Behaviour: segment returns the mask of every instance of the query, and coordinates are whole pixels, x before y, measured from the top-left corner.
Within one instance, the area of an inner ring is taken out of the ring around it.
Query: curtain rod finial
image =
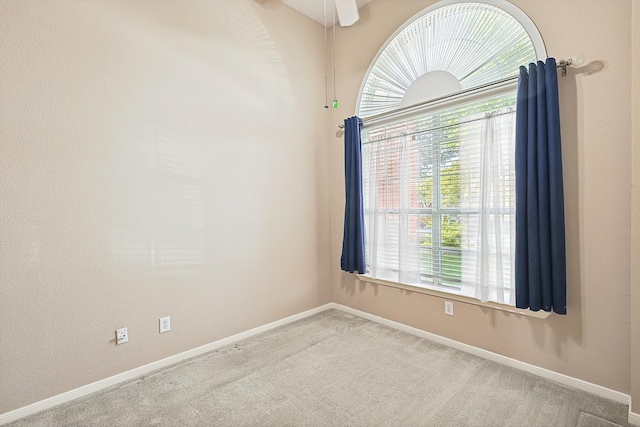
[[[586,60],[586,56],[584,54],[580,54],[575,56],[570,59],[570,65],[575,66],[580,66],[584,64]]]

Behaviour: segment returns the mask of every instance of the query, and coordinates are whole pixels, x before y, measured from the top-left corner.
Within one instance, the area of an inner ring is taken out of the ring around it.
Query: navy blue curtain
[[[346,194],[343,241],[341,261],[341,269],[351,273],[356,273],[365,274],[364,227],[363,194],[362,185],[362,168],[361,137],[362,121],[355,116],[344,120],[345,180]]]
[[[548,58],[545,63],[541,61],[521,67],[517,92],[516,135],[516,234],[515,273],[516,307],[566,314],[566,265],[564,207],[561,140],[556,59]]]

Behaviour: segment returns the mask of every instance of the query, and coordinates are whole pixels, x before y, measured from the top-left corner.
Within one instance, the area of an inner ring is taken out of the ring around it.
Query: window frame
[[[485,91],[479,91],[471,97],[459,99],[448,99],[434,105],[416,107],[411,114],[386,120],[381,124],[369,126],[373,132],[379,131],[389,124],[396,131],[385,135],[384,140],[392,140],[398,138],[404,123],[410,122],[412,118],[421,118],[455,109],[461,105],[478,106],[486,101],[507,98],[511,101],[505,102],[501,101],[502,105],[495,105],[488,111],[474,109],[472,115],[477,117],[457,122],[455,126],[465,126],[476,121],[478,115],[505,109],[514,109],[509,113],[515,117],[515,94],[517,87],[517,82],[513,80],[509,83],[502,84]],[[435,274],[429,275],[420,273],[420,284],[398,283],[417,289],[429,289],[459,295],[466,298],[474,298],[475,286],[461,276],[458,285],[437,283],[445,279],[451,282],[456,280]],[[403,210],[407,214],[446,215],[454,214],[463,215],[474,215],[480,212],[477,208],[460,206],[452,207],[410,207]],[[367,265],[366,273],[359,276],[367,281],[380,280],[387,283],[397,283],[370,275],[371,250],[368,246]],[[440,255],[455,248],[445,247],[440,238],[436,245],[432,239],[432,245],[428,249]],[[401,214],[400,208],[383,208],[377,207],[375,214]],[[369,158],[364,146],[378,142],[375,137],[370,141],[364,139],[369,136],[363,131],[363,162]],[[364,210],[365,222],[368,226],[367,217],[374,212],[369,211],[369,206],[365,203]],[[424,132],[428,133],[429,129],[417,131],[417,135]],[[461,254],[461,263],[463,251],[461,246],[457,251]],[[363,174],[370,170],[363,165]],[[368,201],[367,191],[363,198]],[[515,203],[513,209],[512,214],[515,215]],[[429,276],[434,280],[429,284]],[[437,125],[435,129],[443,129]],[[432,219],[432,227],[436,220]],[[381,269],[385,269],[385,265],[381,265]],[[450,118],[446,113],[444,118]],[[507,308],[514,306],[506,304]],[[437,193],[434,187],[433,194]],[[367,226],[365,234],[369,231]],[[392,269],[387,271],[399,271]],[[368,237],[364,240],[368,242]],[[424,249],[421,245],[420,249]]]
[[[546,50],[541,35],[532,20],[521,10],[514,5],[505,0],[443,0],[428,7],[416,14],[400,26],[385,42],[379,50],[370,65],[362,81],[356,104],[356,114],[359,115],[363,102],[363,95],[368,79],[378,60],[389,44],[395,41],[396,37],[415,22],[430,13],[438,9],[455,4],[466,3],[475,3],[491,5],[500,9],[513,17],[523,28],[527,34],[533,46],[534,53],[538,60],[546,57]],[[467,296],[469,292],[464,292],[462,280],[460,282],[460,288],[440,283],[442,279],[442,274],[438,274],[434,271],[432,276],[433,285],[425,284],[419,285],[411,285],[393,282],[368,276],[370,270],[367,267],[367,273],[357,276],[359,280],[445,297],[451,299],[456,299],[475,304],[492,306],[499,309],[522,314],[528,313],[511,305],[492,302],[482,302],[472,297]],[[460,105],[472,102],[474,98],[488,96],[491,91],[500,91],[506,93],[516,92],[516,85],[512,78],[506,78],[502,81],[485,91],[482,87],[468,89],[433,100],[434,107],[439,107],[443,104],[454,103]],[[418,104],[373,116],[376,121],[399,120],[401,116],[411,117],[424,113],[422,104]],[[432,225],[442,214],[463,214],[468,213],[465,209],[459,208],[425,207],[411,210],[419,214],[425,214],[432,215]],[[504,87],[512,87],[512,91]],[[444,251],[442,245],[439,252]],[[376,116],[384,116],[382,119]]]

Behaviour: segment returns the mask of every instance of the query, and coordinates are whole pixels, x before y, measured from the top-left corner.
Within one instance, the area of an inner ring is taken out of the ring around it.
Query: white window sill
[[[426,288],[399,283],[370,277],[365,275],[356,274],[357,279],[360,281],[409,291],[424,294],[449,300],[458,301],[470,304],[525,316],[543,319],[549,318],[551,312],[540,311],[536,312],[530,310],[520,309],[510,305],[503,304],[492,302],[482,302],[476,299],[462,295]]]

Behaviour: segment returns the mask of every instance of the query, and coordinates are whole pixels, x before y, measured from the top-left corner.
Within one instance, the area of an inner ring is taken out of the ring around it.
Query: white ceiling
[[[322,25],[324,25],[325,14],[324,13],[324,0],[279,0],[282,2],[293,8],[316,21]],[[327,26],[329,27],[333,25],[333,17],[332,0],[326,0],[327,14]],[[356,0],[357,7],[360,8],[373,0]]]

